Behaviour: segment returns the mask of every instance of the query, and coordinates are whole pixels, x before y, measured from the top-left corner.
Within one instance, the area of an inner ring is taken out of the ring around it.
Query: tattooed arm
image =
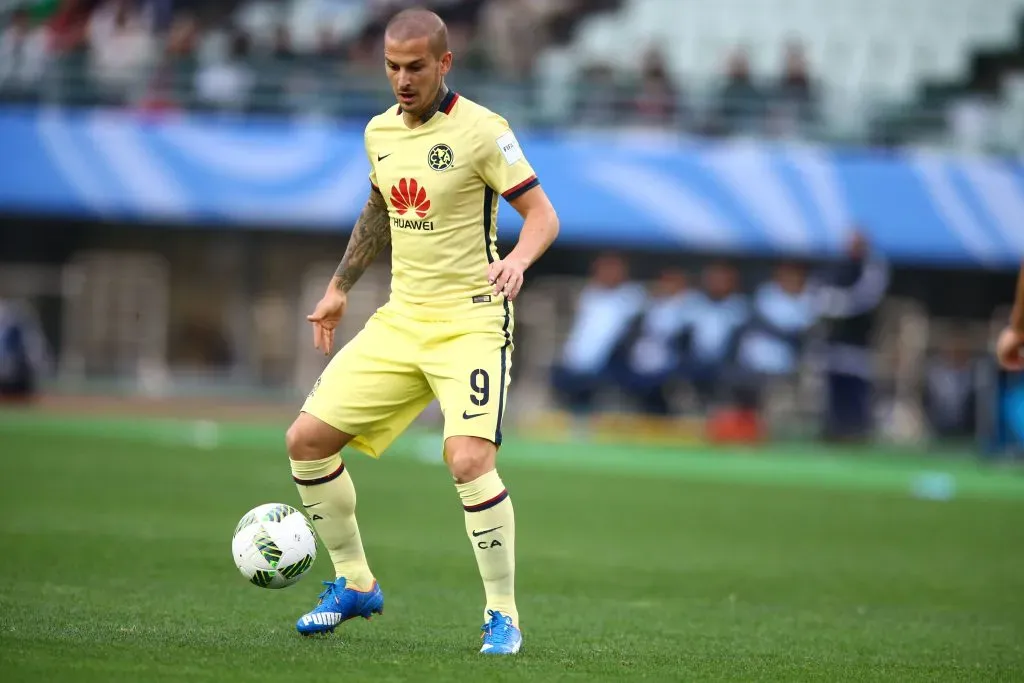
[[[347,294],[371,263],[390,242],[389,218],[386,202],[378,190],[374,188],[355,225],[344,255],[323,297],[317,305],[313,313],[306,317],[313,325],[314,346],[328,355],[333,347],[334,333],[347,307]]]
[[[373,187],[368,200],[355,224],[344,255],[332,279],[332,287],[347,293],[362,275],[375,258],[390,244],[391,238],[387,205],[380,191]]]

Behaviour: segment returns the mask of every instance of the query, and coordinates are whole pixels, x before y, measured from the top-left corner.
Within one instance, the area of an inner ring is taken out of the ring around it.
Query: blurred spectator
[[[369,73],[380,70],[380,64],[383,57],[380,44],[380,38],[375,35],[364,35],[348,43],[346,54],[347,60],[346,65],[350,70]]]
[[[146,69],[152,64],[155,54],[155,42],[149,30],[150,21],[126,0],[109,0],[92,14],[88,27],[90,55],[90,64],[92,76],[107,102],[120,104],[125,102],[131,93],[131,89],[142,85]]]
[[[536,0],[493,0],[484,5],[480,12],[479,29],[481,41],[486,45],[492,68],[505,80],[520,81],[529,77],[533,72],[536,59],[549,40],[542,17],[542,4]]]
[[[629,340],[621,376],[622,387],[639,405],[645,413],[667,416],[670,410],[667,392],[682,366],[682,346],[692,324],[695,311],[697,295],[690,290],[687,276],[682,270],[670,269],[663,272],[653,287],[652,295],[635,327],[635,332]]]
[[[777,266],[772,280],[758,286],[753,298],[750,319],[737,334],[735,359],[727,381],[731,401],[739,410],[759,411],[764,408],[764,392],[774,383],[795,381],[799,368],[800,360],[810,332],[817,321],[817,314],[814,298],[806,286],[806,271],[802,266],[792,263],[785,263]]]
[[[850,240],[845,259],[824,274],[823,283],[815,294],[820,315],[828,321],[826,358],[828,391],[829,395],[825,434],[829,440],[858,441],[867,438],[872,430],[872,395],[874,383],[872,356],[869,349],[877,309],[886,293],[890,279],[890,267],[886,259],[872,248],[863,234],[857,231]]]
[[[653,48],[646,53],[639,81],[639,91],[632,97],[631,110],[631,119],[640,125],[660,127],[670,127],[677,123],[679,113],[678,92],[669,75],[661,52]]]
[[[749,61],[745,50],[737,49],[729,57],[725,82],[718,96],[714,122],[710,123],[713,133],[730,135],[753,134],[760,132],[763,124],[766,97],[754,82],[750,74]]]
[[[98,3],[96,0],[64,0],[57,11],[53,14],[48,26],[51,39],[51,52],[58,54],[73,53],[88,45],[87,31],[91,12]]]
[[[284,24],[278,24],[274,30],[274,35],[272,51],[274,59],[285,61],[294,59],[296,54],[293,48],[291,33],[288,27]]]
[[[708,407],[718,396],[719,384],[733,357],[738,334],[750,315],[747,298],[739,290],[739,277],[736,268],[728,264],[719,262],[711,264],[703,271],[703,291],[696,295],[693,312],[694,316],[685,366],[685,372],[703,404]]]
[[[242,110],[248,105],[250,94],[254,84],[255,76],[246,61],[249,51],[249,40],[245,34],[239,33],[232,36],[228,54],[215,56],[211,62],[201,67],[196,76],[196,93],[200,102],[206,106],[221,109]]]
[[[475,26],[469,21],[449,24],[449,45],[461,70],[475,74],[493,72],[493,65],[491,59],[491,46],[482,40]],[[521,81],[529,79],[530,72],[523,72],[502,77],[512,81]]]
[[[174,57],[185,57],[194,55],[197,45],[199,34],[199,24],[191,14],[181,14],[174,17],[167,34],[165,48],[167,54]]]
[[[768,125],[773,134],[781,136],[801,135],[816,118],[816,94],[808,71],[805,54],[799,42],[786,45],[784,71],[772,94]]]
[[[579,414],[591,410],[598,389],[614,381],[612,364],[631,325],[640,313],[646,297],[642,286],[628,281],[627,265],[621,257],[609,254],[598,258],[592,266],[592,277],[581,293],[573,326],[564,347],[561,360],[552,370],[552,381],[555,392],[567,408]]]
[[[17,303],[0,299],[0,401],[28,401],[37,394],[39,382],[48,362],[46,344],[34,311]]]
[[[780,376],[791,375],[798,370],[799,354],[808,333],[817,321],[817,313],[813,297],[806,287],[806,274],[804,268],[795,264],[788,263],[777,266],[772,280],[759,286],[753,298],[751,319],[744,328],[737,346],[737,364],[744,371],[761,376]]]
[[[0,89],[7,99],[31,99],[32,92],[45,72],[48,58],[48,37],[45,27],[33,27],[28,12],[24,10],[14,12],[8,27],[0,35]]]
[[[338,59],[342,57],[343,53],[339,41],[333,28],[327,25],[318,27],[315,51],[315,55],[321,59]]]
[[[152,4],[133,0],[102,0],[90,14],[87,29],[87,35],[90,48],[94,50],[102,45],[105,40],[123,31],[127,27],[149,34],[152,30],[154,25],[152,10]]]
[[[970,438],[974,436],[976,424],[976,368],[970,345],[967,339],[962,336],[956,336],[944,342],[936,356],[929,359],[926,369],[923,402],[926,416],[935,435],[944,438]]]
[[[602,126],[609,126],[619,123],[621,96],[617,85],[615,71],[608,64],[591,64],[582,69],[575,84],[576,118],[577,122],[583,125]]]

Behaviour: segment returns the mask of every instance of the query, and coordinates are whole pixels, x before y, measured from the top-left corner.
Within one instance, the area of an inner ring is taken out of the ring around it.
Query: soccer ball
[[[271,503],[258,506],[244,515],[235,529],[232,544],[233,558],[238,569],[251,583],[262,588],[280,589],[295,584],[313,565],[317,553],[316,537],[312,526],[304,514],[287,504]]]

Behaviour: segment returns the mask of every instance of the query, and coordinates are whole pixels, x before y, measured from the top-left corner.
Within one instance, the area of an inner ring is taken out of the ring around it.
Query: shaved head
[[[448,52],[448,32],[444,21],[434,12],[420,8],[414,8],[400,11],[388,23],[385,30],[385,38],[398,42],[404,42],[426,38],[433,54],[438,58]]]

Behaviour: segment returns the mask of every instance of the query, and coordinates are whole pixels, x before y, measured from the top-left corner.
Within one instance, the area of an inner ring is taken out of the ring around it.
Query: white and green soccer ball
[[[286,504],[270,503],[256,507],[244,515],[235,529],[232,544],[232,552],[235,563],[241,574],[253,584],[262,588],[278,589],[293,585],[310,569],[315,560],[317,551],[316,536],[312,525],[303,513]]]

